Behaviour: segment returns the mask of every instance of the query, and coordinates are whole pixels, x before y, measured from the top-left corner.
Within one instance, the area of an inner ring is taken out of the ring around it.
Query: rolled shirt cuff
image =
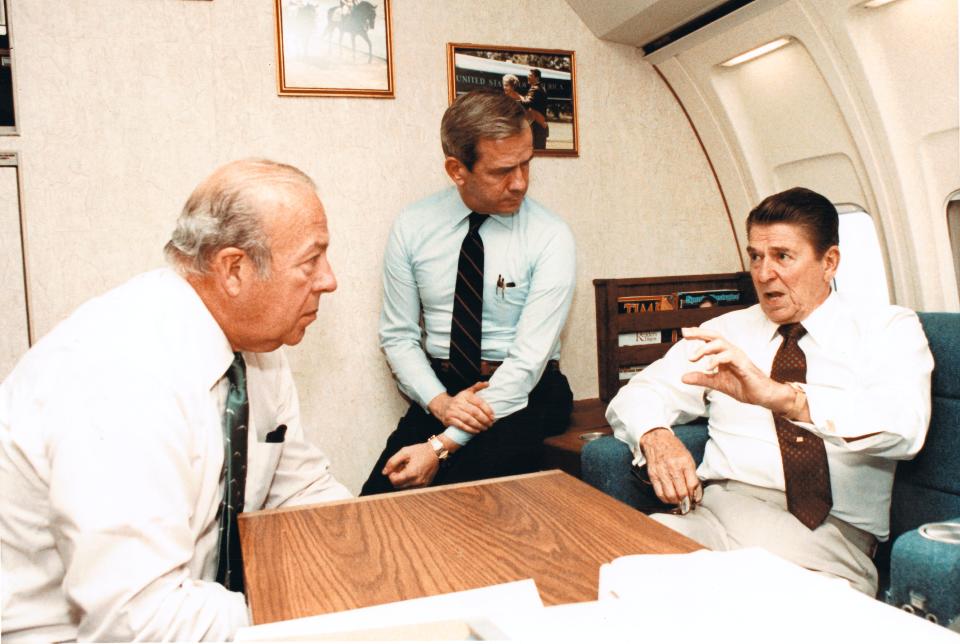
[[[455,427],[448,427],[443,434],[458,444],[462,446],[466,445],[472,438],[472,434],[459,429]]]

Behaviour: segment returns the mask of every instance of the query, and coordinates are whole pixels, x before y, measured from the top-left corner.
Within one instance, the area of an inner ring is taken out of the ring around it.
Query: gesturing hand
[[[428,405],[431,414],[446,427],[452,426],[472,434],[476,434],[489,428],[495,421],[494,412],[486,402],[476,394],[489,386],[489,382],[478,382],[452,397],[445,393],[439,394]]]
[[[747,404],[756,404],[777,411],[789,406],[794,397],[790,387],[772,379],[755,366],[743,351],[714,332],[698,327],[683,329],[684,338],[688,340],[701,340],[705,343],[698,347],[689,357],[692,362],[703,361],[698,366],[702,371],[692,371],[681,376],[683,383],[707,387],[721,392]]]
[[[678,504],[686,497],[692,502],[699,502],[702,497],[701,483],[696,474],[696,465],[692,456],[680,440],[665,428],[657,428],[644,434],[640,441],[640,445],[646,459],[648,475],[658,498],[665,503]]]

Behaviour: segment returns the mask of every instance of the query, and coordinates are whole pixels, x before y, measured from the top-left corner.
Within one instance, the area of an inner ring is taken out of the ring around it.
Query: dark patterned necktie
[[[788,510],[812,531],[825,520],[832,506],[832,496],[827,456],[823,440],[819,437],[774,413],[774,420],[783,464]],[[807,360],[797,341],[807,332],[800,323],[779,326],[778,332],[785,338],[774,359],[770,377],[782,383],[797,382],[806,382]]]
[[[484,258],[484,246],[478,230],[489,216],[472,212],[469,217],[469,229],[462,243],[459,256],[451,325],[449,358],[451,369],[455,371],[465,386],[473,385],[480,378]]]
[[[243,510],[247,452],[247,430],[249,410],[246,381],[245,364],[241,354],[237,352],[234,360],[227,372],[229,387],[223,419],[225,454],[225,488],[220,510],[220,542],[217,581],[232,591],[243,592],[244,586],[242,561],[237,519],[237,515]]]

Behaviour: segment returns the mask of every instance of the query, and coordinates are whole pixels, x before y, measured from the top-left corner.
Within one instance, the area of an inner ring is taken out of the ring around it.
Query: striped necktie
[[[783,464],[788,510],[812,531],[825,520],[833,504],[827,456],[823,440],[817,436],[774,413],[774,420]],[[782,325],[778,330],[784,339],[772,363],[771,378],[780,382],[806,382],[807,368],[805,354],[798,344],[799,339],[807,332],[800,323]]]
[[[459,257],[451,326],[449,356],[451,368],[460,378],[464,387],[469,386],[479,380],[480,374],[484,260],[484,246],[478,230],[489,216],[472,212],[469,217],[469,229],[462,243]]]
[[[225,486],[220,511],[220,535],[219,562],[216,580],[230,590],[240,592],[244,591],[243,569],[237,520],[237,516],[243,509],[247,454],[247,430],[249,410],[246,381],[245,363],[241,354],[237,352],[234,360],[227,372],[229,387],[223,418],[225,457]]]

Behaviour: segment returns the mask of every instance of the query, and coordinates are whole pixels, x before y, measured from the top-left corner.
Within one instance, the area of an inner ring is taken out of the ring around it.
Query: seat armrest
[[[936,540],[923,534],[924,525],[899,536],[893,543],[890,566],[890,585],[885,598],[888,603],[919,615],[930,621],[955,628],[960,627],[960,543]],[[960,528],[960,516],[944,523],[956,524]]]
[[[646,471],[643,467],[640,478],[631,472],[631,463],[633,456],[627,445],[612,436],[607,436],[588,443],[581,452],[581,475],[583,480],[611,496],[635,508],[647,513],[659,512],[669,510],[671,506],[664,504],[657,498],[652,486],[641,479],[646,477]],[[702,459],[707,437],[707,426],[705,422],[700,422],[676,426],[672,429],[691,453],[698,466]]]

